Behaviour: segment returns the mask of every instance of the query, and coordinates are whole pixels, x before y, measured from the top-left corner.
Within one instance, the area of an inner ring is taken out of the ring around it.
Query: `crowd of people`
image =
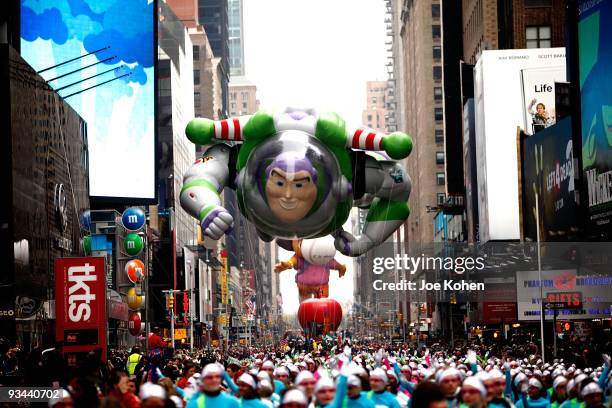
[[[49,401],[49,407],[160,408],[307,408],[314,407],[347,408],[359,407],[466,408],[611,408],[610,391],[612,384],[610,356],[602,353],[598,364],[589,367],[560,359],[544,362],[538,354],[527,354],[534,350],[533,345],[523,345],[502,349],[473,343],[454,347],[438,344],[417,348],[404,344],[395,345],[338,338],[333,344],[322,342],[311,349],[300,349],[285,343],[272,348],[234,347],[228,349],[171,350],[155,332],[150,335],[146,354],[136,346],[128,352],[119,350],[109,351],[108,361],[102,361],[99,354],[92,351],[77,369],[65,367],[58,350],[45,350],[45,360],[52,356],[55,376],[28,380],[50,382],[61,389],[61,395]]]

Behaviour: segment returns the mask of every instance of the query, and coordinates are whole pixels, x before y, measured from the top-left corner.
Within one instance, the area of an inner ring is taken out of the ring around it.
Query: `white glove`
[[[388,357],[388,360],[391,365],[393,365],[398,362],[397,361],[396,357],[392,356]]]
[[[350,357],[352,352],[350,347],[348,345],[344,347],[343,353],[346,357]]]
[[[477,363],[477,359],[475,351],[471,350],[468,350],[467,355],[467,361],[471,364],[475,364]]]
[[[218,240],[226,233],[231,230],[234,224],[232,215],[223,207],[217,206],[211,210],[205,218],[201,222],[201,228],[205,235],[214,240]]]
[[[610,355],[606,354],[603,354],[602,357],[604,361],[604,365],[607,367],[610,367],[612,363],[612,361]]]

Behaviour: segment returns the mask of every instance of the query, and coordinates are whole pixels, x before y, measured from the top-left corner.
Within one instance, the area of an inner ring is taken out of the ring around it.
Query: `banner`
[[[587,184],[587,228],[592,235],[604,232],[610,233],[612,213],[612,83],[609,78],[612,67],[612,44],[609,39],[612,38],[612,1],[591,1],[581,0],[579,4],[578,38],[579,42],[579,68],[581,97],[582,169],[584,178]]]
[[[102,359],[106,361],[106,325],[107,321],[106,310],[105,261],[103,257],[85,257],[81,258],[59,258],[55,260],[55,274],[56,340],[64,343],[63,351],[65,356],[69,361],[76,362],[85,354],[98,348],[102,348]]]
[[[229,290],[228,283],[228,260],[227,253],[224,249],[221,253],[221,258],[222,268],[220,272],[220,277],[221,299],[221,304],[228,304],[228,294]]]
[[[523,100],[524,131],[528,134],[533,134],[556,123],[555,98],[555,82],[564,82],[566,79],[566,69],[565,65],[530,68],[521,70],[521,76]]]
[[[538,194],[541,241],[565,240],[577,231],[577,200],[574,183],[574,176],[571,117],[560,121],[555,125],[523,140],[522,174],[523,202],[523,233],[525,238],[536,240],[536,193]]]

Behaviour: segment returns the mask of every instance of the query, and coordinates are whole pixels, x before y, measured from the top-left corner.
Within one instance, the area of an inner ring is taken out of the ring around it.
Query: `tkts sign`
[[[105,274],[105,262],[103,257],[88,257],[84,258],[63,258],[55,260],[56,302],[56,340],[64,342],[63,352],[69,361],[78,361],[81,356],[98,348],[102,349],[102,358],[106,360],[106,297]]]

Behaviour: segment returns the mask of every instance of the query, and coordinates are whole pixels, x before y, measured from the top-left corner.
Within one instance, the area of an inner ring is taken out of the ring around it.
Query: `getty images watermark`
[[[377,275],[398,270],[399,276],[403,275],[402,270],[412,275],[419,274],[419,271],[448,271],[458,275],[463,275],[467,272],[474,271],[482,271],[485,267],[485,258],[481,256],[471,257],[461,257],[419,256],[397,255],[393,257],[377,257],[373,259],[372,272]],[[373,280],[372,285],[374,290],[409,291],[485,291],[485,286],[483,282],[475,282],[463,279],[445,279],[439,282],[429,282],[422,273],[422,278],[415,280],[402,279],[392,282],[385,282],[381,279]]]

